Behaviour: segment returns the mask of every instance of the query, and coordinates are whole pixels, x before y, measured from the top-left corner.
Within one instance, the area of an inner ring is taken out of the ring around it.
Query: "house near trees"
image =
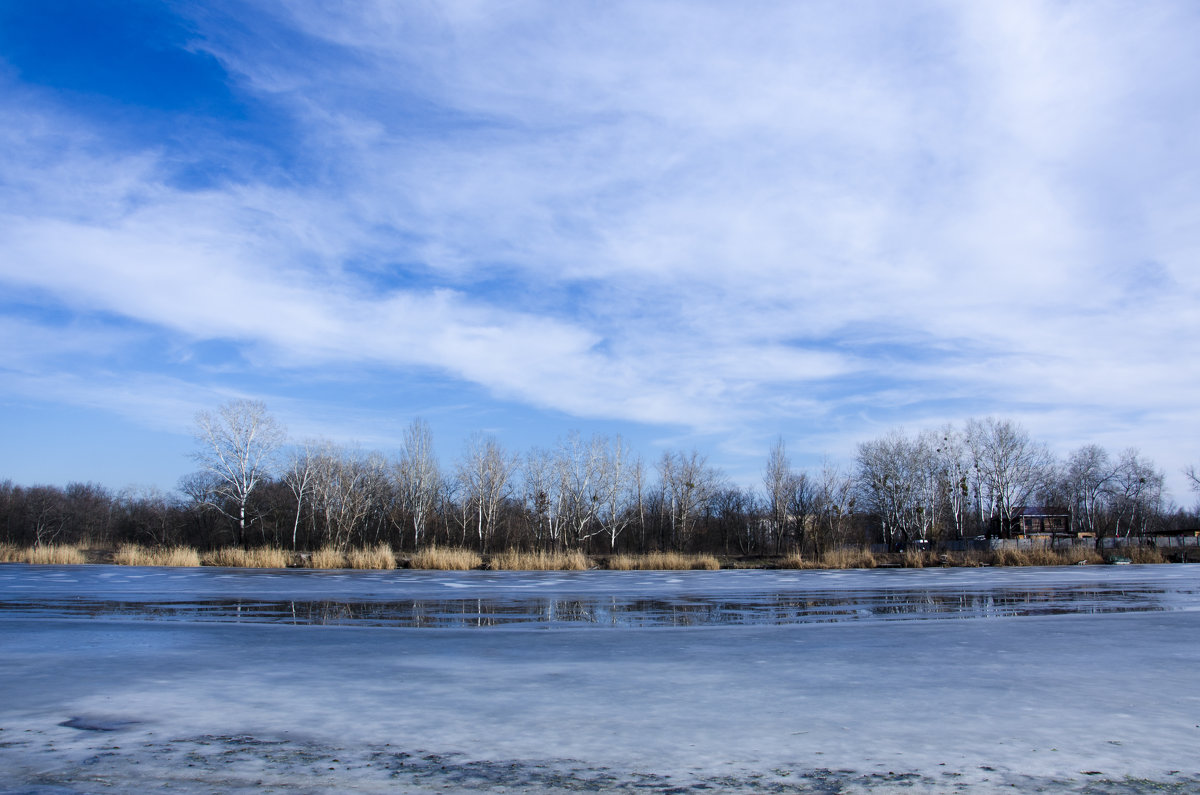
[[[1071,517],[1069,509],[1057,506],[1021,506],[1014,513],[1014,528],[1020,537],[1033,538],[1047,537],[1051,538],[1071,535]]]

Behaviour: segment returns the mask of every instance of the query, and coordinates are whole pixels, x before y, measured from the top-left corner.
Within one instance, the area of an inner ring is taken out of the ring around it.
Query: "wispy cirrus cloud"
[[[223,339],[241,350],[247,372],[387,372],[389,377],[446,377],[515,405],[551,412],[558,422],[623,421],[744,451],[780,432],[841,455],[886,423],[935,424],[981,412],[1017,416],[1062,447],[1111,431],[1177,470],[1192,454],[1168,440],[1199,429],[1184,409],[1200,384],[1178,347],[1200,328],[1200,277],[1191,263],[1200,240],[1195,90],[1200,82],[1199,14],[1184,3],[1153,2],[1133,18],[1117,4],[768,4],[748,16],[718,4],[666,3],[556,4],[231,4],[184,9],[185,51],[221,66],[235,112],[212,115],[183,135],[177,110],[170,135],[110,124],[112,112],[89,110],[9,69],[0,135],[14,153],[0,164],[0,281],[76,314],[129,320],[170,334],[181,345]],[[727,466],[736,473],[759,465],[732,451]]]

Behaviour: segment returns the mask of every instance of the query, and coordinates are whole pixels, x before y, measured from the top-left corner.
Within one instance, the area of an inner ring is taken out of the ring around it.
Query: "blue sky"
[[[243,396],[263,400],[296,437],[319,436],[393,452],[412,417],[428,419],[447,464],[473,430],[494,433],[513,451],[552,443],[569,431],[621,433],[651,462],[664,449],[698,449],[739,483],[756,483],[771,441],[782,434],[797,465],[852,461],[855,445],[900,425],[910,431],[988,414],[1016,419],[1060,454],[1086,443],[1139,448],[1165,470],[1176,499],[1191,503],[1178,470],[1200,459],[1199,376],[1192,349],[1200,328],[1200,10],[1191,2],[757,3],[751,7],[712,2],[495,3],[16,1],[0,4],[0,476],[24,482],[172,485],[188,470],[194,412]]]

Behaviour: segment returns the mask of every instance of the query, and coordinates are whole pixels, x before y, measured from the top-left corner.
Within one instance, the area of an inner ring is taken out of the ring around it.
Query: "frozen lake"
[[[0,792],[64,793],[142,790],[167,786],[174,791],[827,792],[909,791],[1200,792],[1200,690],[1200,565],[941,570],[505,573],[281,571],[0,565],[0,772]]]
[[[10,567],[0,568],[0,610],[10,617],[114,619],[444,628],[540,627],[544,629],[682,627],[741,625],[784,625],[847,621],[965,619],[1064,614],[1099,614],[1200,608],[1197,580],[1187,568],[955,569],[820,571],[626,572],[395,572],[97,567]]]

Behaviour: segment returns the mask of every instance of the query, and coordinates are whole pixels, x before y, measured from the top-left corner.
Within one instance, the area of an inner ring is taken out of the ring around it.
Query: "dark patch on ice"
[[[462,753],[374,744],[348,747],[284,738],[231,733],[125,743],[118,754],[111,747],[79,764],[31,774],[24,786],[11,790],[19,775],[4,783],[0,795],[77,793],[99,789],[119,791],[166,787],[175,792],[193,793],[219,791],[233,793],[302,791],[315,792],[365,791],[539,793],[615,792],[630,795],[684,795],[710,792],[785,795],[843,795],[847,793],[915,791],[948,795],[972,788],[969,781],[947,781],[942,775],[962,776],[956,771],[941,771],[939,776],[904,769],[885,772],[816,768],[803,764],[774,765],[759,772],[746,770],[720,774],[597,764],[574,758],[556,758],[479,760]],[[985,765],[998,779],[985,786],[1010,791],[1056,793],[1060,795],[1181,795],[1200,791],[1200,775],[1172,776],[1173,781],[1132,778],[1075,778],[1068,780],[1031,777]]]
[[[77,729],[82,731],[105,732],[112,732],[125,730],[140,724],[140,721],[118,718],[88,717],[76,716],[57,725]]]

